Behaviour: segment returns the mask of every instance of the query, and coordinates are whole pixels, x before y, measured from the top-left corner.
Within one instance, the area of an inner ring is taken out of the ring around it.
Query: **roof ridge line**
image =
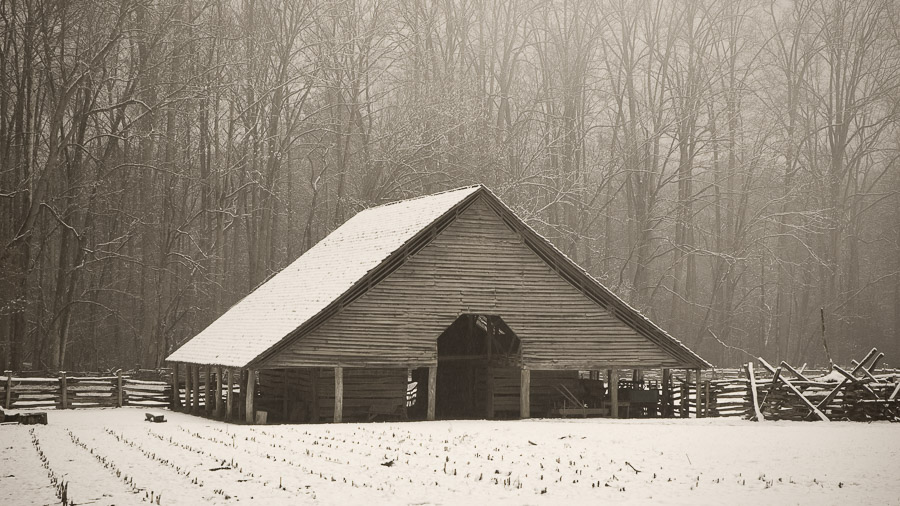
[[[442,195],[453,192],[469,189],[479,188],[483,189],[487,187],[481,183],[459,187],[438,192],[404,199],[397,200],[365,208],[358,213],[362,213],[367,211],[404,203]]]

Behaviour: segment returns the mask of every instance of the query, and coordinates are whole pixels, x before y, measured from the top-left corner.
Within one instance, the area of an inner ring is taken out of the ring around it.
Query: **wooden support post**
[[[523,368],[520,374],[520,418],[525,419],[530,418],[530,370]]]
[[[695,418],[702,418],[702,409],[703,405],[702,398],[702,381],[700,371],[700,369],[695,369],[694,373],[695,377],[694,386],[695,384]]]
[[[485,373],[486,374],[485,383],[486,419],[493,419],[495,416],[494,401],[494,372],[488,363]]]
[[[4,408],[8,410],[11,409],[11,400],[12,378],[12,371],[7,370],[5,373],[6,377],[5,398]]]
[[[437,372],[437,366],[430,366],[428,369],[428,391],[427,420],[431,421],[435,420],[436,394]]]
[[[245,420],[247,424],[255,424],[255,412],[254,399],[256,379],[256,369],[248,369],[247,372],[246,393],[245,398]]]
[[[611,369],[609,374],[610,408],[610,414],[612,418],[619,418],[618,393],[618,377],[619,373],[618,369]]]
[[[226,395],[226,405],[225,420],[232,420],[233,416],[233,402],[234,392],[233,394],[234,386],[234,368],[227,368],[227,375],[228,379]]]
[[[334,408],[333,419],[334,423],[342,423],[343,401],[343,367],[334,367]]]
[[[685,379],[681,385],[681,418],[688,418],[690,409],[689,402],[690,391],[691,375],[691,370],[687,369],[685,372]]]
[[[192,366],[192,385],[193,389],[192,402],[192,412],[199,413],[200,403],[200,365],[196,364]]]
[[[59,383],[60,387],[61,409],[68,409],[67,381],[67,373],[64,371],[60,371]]]
[[[243,420],[245,417],[246,387],[247,383],[246,376],[246,369],[238,369],[238,374],[236,380],[238,388],[236,402],[236,413],[235,420]]]
[[[121,408],[123,405],[123,377],[122,372],[120,369],[117,373],[117,407]]]
[[[282,369],[282,383],[283,387],[282,396],[282,421],[287,421],[289,414],[289,404],[288,373],[288,369]]]
[[[311,369],[310,376],[311,404],[310,414],[311,422],[316,423],[320,422],[319,395],[320,368],[315,367]]]
[[[704,380],[704,417],[710,417],[710,380]]]
[[[664,368],[662,371],[662,395],[660,412],[662,417],[669,417],[672,415],[671,410],[672,398],[670,369]]]
[[[223,414],[222,398],[224,385],[223,384],[223,369],[221,366],[217,366],[216,371],[216,387],[215,410],[215,417],[221,418]]]
[[[181,407],[179,379],[179,363],[173,363],[172,382],[172,397],[171,406],[173,410],[177,410]]]
[[[212,376],[212,365],[206,365],[205,368],[204,395],[205,403],[205,410],[208,416],[212,414],[214,408],[214,404],[211,393],[213,389]]]
[[[193,393],[192,384],[191,386],[192,378],[192,364],[187,363],[189,364],[185,364],[185,403],[184,407],[186,412],[191,412],[193,404],[192,399]]]

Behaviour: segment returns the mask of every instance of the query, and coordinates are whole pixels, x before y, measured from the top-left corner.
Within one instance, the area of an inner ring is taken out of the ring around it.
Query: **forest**
[[[354,214],[369,206],[472,184],[484,183],[533,227],[618,295],[718,367],[745,362],[749,355],[801,364],[845,363],[876,345],[889,356],[900,356],[900,1],[879,0],[0,0],[0,368],[18,370],[86,370],[160,366],[167,354]]]

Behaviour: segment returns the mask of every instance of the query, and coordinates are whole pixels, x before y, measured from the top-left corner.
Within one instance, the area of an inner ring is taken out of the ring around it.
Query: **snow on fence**
[[[862,361],[851,361],[852,368],[833,367],[829,370],[798,370],[783,361],[776,367],[758,358],[759,368],[750,363],[740,369],[707,371],[699,384],[700,392],[697,396],[697,383],[684,376],[672,378],[672,398],[667,412],[665,399],[660,404],[661,416],[741,417],[753,420],[841,420],[864,421],[883,420],[900,421],[900,369],[876,369],[884,355],[874,348]],[[697,410],[698,403],[700,407],[699,416]]]
[[[845,420],[862,421],[883,420],[900,421],[900,369],[877,368],[885,355],[874,348],[862,361],[851,361],[851,367],[846,369],[836,366],[829,369],[797,369],[782,361],[776,368],[759,358],[756,369],[751,362],[741,368],[704,370],[699,382],[688,373],[672,371],[669,377],[669,389],[664,389],[659,371],[633,371],[634,379],[619,379],[619,399],[628,398],[622,394],[648,389],[658,394],[657,410],[642,408],[649,412],[635,412],[633,401],[626,416],[699,417],[739,417],[755,420]]]
[[[18,377],[7,371],[0,379],[0,401],[5,409],[68,409],[90,407],[118,407],[130,405],[158,407],[170,405],[171,400],[171,385],[165,381],[139,380],[127,374],[84,376],[62,372],[56,377]]]

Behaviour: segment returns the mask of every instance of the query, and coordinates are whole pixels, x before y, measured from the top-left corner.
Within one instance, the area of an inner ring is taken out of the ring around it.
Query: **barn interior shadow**
[[[518,385],[513,386],[510,393],[515,396],[514,402],[498,404],[498,398],[503,398],[503,385],[497,385],[497,371],[501,369],[515,369],[517,373],[521,356],[520,342],[517,336],[499,316],[491,315],[463,314],[438,337],[438,359],[435,406],[436,419],[453,419],[512,418],[518,416]],[[427,396],[428,368],[413,370],[411,379],[418,384],[416,404],[410,407],[410,419],[424,419]]]

